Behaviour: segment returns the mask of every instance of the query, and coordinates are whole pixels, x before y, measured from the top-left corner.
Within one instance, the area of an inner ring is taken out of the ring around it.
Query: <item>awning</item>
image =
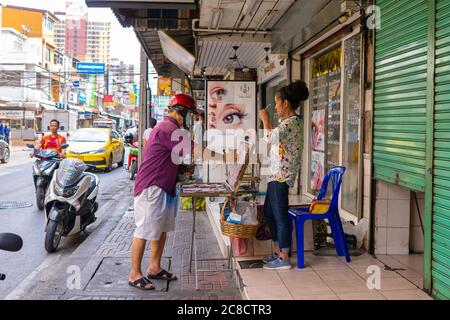
[[[196,5],[196,0],[85,0],[87,7],[99,7],[122,8],[141,8],[152,9],[150,8],[159,9],[195,9]]]
[[[51,105],[40,103],[40,105],[43,109],[48,111],[53,110],[60,110],[58,109],[53,105]]]
[[[192,30],[192,19],[197,16],[196,5],[182,5],[182,2],[192,2],[190,1],[147,1],[138,3],[131,1],[121,6],[116,3],[114,5],[107,1],[91,1],[87,1],[87,5],[92,6],[96,5],[100,2],[105,6],[111,7],[118,20],[123,27],[133,27],[136,35],[141,45],[147,56],[151,61],[159,76],[170,77],[178,71],[174,64],[165,56],[163,50],[157,30],[163,30],[184,49],[192,54],[195,52],[195,43]],[[160,9],[169,4],[174,5],[173,9],[168,16]]]
[[[182,71],[186,74],[193,75],[195,64],[195,56],[188,51],[184,48],[174,39],[165,32],[163,31],[158,31],[158,34],[163,52],[165,57],[166,57],[175,65]]]

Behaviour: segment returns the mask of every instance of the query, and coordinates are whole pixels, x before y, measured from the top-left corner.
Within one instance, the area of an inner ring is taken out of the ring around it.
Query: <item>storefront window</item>
[[[360,141],[359,130],[361,87],[360,77],[361,73],[361,35],[359,34],[344,41],[344,59],[345,63],[344,72],[344,93],[343,98],[344,128],[343,136],[344,140],[342,165],[346,167],[345,179],[343,179],[341,205],[344,210],[354,214],[358,213],[359,185],[359,143]]]
[[[22,127],[22,120],[10,120],[10,125],[11,129],[15,129],[20,130]]]
[[[287,85],[286,79],[281,81],[276,83],[268,83],[265,88],[265,99],[263,108],[264,107],[265,107],[270,104],[271,104],[271,106],[268,110],[273,128],[278,127],[279,121],[278,116],[275,109],[275,95],[278,90],[283,87]]]
[[[310,60],[310,81],[309,83],[310,95],[309,101],[310,105],[310,110],[309,114],[311,127],[310,136],[310,177],[308,185],[308,191],[316,195],[321,186],[324,176],[329,169],[335,166],[339,165],[340,145],[340,113],[341,91],[341,64],[342,48],[338,46]]]

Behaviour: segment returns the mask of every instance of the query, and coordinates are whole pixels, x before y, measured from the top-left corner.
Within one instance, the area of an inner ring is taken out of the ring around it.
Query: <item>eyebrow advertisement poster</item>
[[[239,139],[243,140],[246,135],[256,133],[257,114],[256,99],[256,82],[252,81],[207,81],[206,86],[206,123],[207,135],[206,133],[207,148],[215,151],[221,155],[225,149],[237,149],[239,145]],[[208,182],[224,181],[225,170],[223,165],[219,165],[209,164]]]

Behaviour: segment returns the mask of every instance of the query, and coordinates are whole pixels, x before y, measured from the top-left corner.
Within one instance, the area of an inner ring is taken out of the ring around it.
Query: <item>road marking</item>
[[[4,176],[15,173],[23,170],[16,169],[12,169],[14,170],[9,170],[5,172],[4,170],[4,172],[0,172],[0,176]]]

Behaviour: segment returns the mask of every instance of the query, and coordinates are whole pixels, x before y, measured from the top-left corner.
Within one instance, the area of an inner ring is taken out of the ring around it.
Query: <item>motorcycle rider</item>
[[[66,144],[66,140],[64,136],[58,134],[58,130],[60,125],[59,121],[55,119],[50,121],[50,127],[51,133],[44,136],[41,140],[36,143],[35,148],[38,150],[44,150],[49,149],[58,152],[60,158],[65,158],[65,150],[60,147],[65,144]],[[34,156],[34,152],[29,155],[32,157]]]
[[[149,125],[150,127],[145,130],[143,134],[143,142],[144,148],[147,143],[151,133],[152,129],[156,126],[157,123],[156,119],[152,118],[150,118]]]

